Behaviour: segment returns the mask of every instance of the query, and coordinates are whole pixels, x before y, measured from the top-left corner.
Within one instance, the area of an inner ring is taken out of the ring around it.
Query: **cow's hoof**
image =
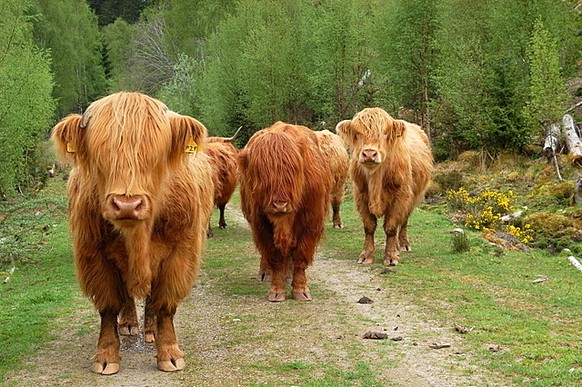
[[[127,326],[120,326],[119,329],[119,334],[125,336],[135,336],[139,334],[139,327],[135,326],[125,325]]]
[[[405,245],[401,245],[400,250],[401,251],[412,251],[412,249],[410,245],[406,244]]]
[[[398,265],[399,261],[397,258],[393,258],[391,259],[386,258],[383,262],[385,266],[394,266]]]
[[[177,358],[179,359],[172,360],[168,360],[158,361],[157,364],[158,369],[165,372],[173,372],[183,370],[185,366],[185,362],[183,358]]]
[[[344,227],[343,224],[334,224],[333,227],[335,229],[342,229]]]
[[[155,334],[153,333],[144,333],[144,342],[149,343],[154,343],[155,341]]]
[[[118,363],[107,363],[95,362],[92,367],[92,372],[104,375],[110,375],[118,373],[120,369],[120,364]]]
[[[358,259],[358,264],[370,264],[374,263],[374,258],[369,256],[361,255]]]
[[[268,297],[268,301],[273,302],[281,302],[285,300],[285,293],[284,291],[282,292],[269,292]]]
[[[293,299],[303,301],[312,301],[312,299],[311,295],[309,291],[292,291],[292,293]]]

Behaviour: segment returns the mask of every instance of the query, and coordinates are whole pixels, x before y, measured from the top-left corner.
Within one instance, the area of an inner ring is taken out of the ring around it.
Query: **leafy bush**
[[[471,195],[465,188],[461,187],[456,191],[450,190],[447,194],[447,199],[449,207],[452,211],[456,211],[460,213],[460,218],[464,223],[465,226],[478,231],[488,231],[496,229],[502,230],[515,237],[522,243],[528,243],[532,241],[532,231],[529,224],[518,225],[512,224],[506,224],[501,220],[502,216],[513,213],[517,210],[512,203],[515,199],[515,195],[511,190],[506,193],[491,191],[488,187],[481,194]]]

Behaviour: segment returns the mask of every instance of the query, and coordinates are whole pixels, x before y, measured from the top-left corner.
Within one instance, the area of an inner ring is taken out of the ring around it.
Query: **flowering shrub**
[[[449,190],[447,193],[447,199],[450,210],[461,212],[466,227],[481,231],[486,231],[494,229],[500,229],[517,238],[523,243],[528,243],[533,240],[531,227],[527,223],[521,227],[513,225],[506,225],[502,223],[501,217],[507,214],[513,213],[516,209],[512,204],[515,198],[514,192],[510,191],[506,193],[492,191],[488,188],[478,195],[471,195],[466,189],[461,187],[457,191]]]

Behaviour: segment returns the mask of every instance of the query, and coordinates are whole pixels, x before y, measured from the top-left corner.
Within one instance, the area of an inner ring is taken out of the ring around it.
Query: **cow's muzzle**
[[[142,195],[119,195],[115,194],[108,197],[106,204],[106,217],[110,220],[116,221],[133,220],[145,220],[149,215],[149,206],[146,197]]]
[[[286,214],[292,212],[292,206],[287,202],[272,202],[269,207],[267,212],[271,214]]]
[[[370,148],[366,148],[361,151],[359,159],[359,162],[363,164],[377,164],[381,163],[381,157],[380,152],[376,149]]]

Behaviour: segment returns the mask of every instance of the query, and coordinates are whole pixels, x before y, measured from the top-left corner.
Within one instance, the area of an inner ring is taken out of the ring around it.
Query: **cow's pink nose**
[[[378,159],[378,151],[373,149],[364,149],[362,152],[362,158],[366,160],[372,160],[374,161]]]
[[[137,195],[133,196],[117,195],[113,195],[109,198],[108,205],[108,209],[112,218],[120,220],[123,219],[139,219],[145,208],[143,196]]]

